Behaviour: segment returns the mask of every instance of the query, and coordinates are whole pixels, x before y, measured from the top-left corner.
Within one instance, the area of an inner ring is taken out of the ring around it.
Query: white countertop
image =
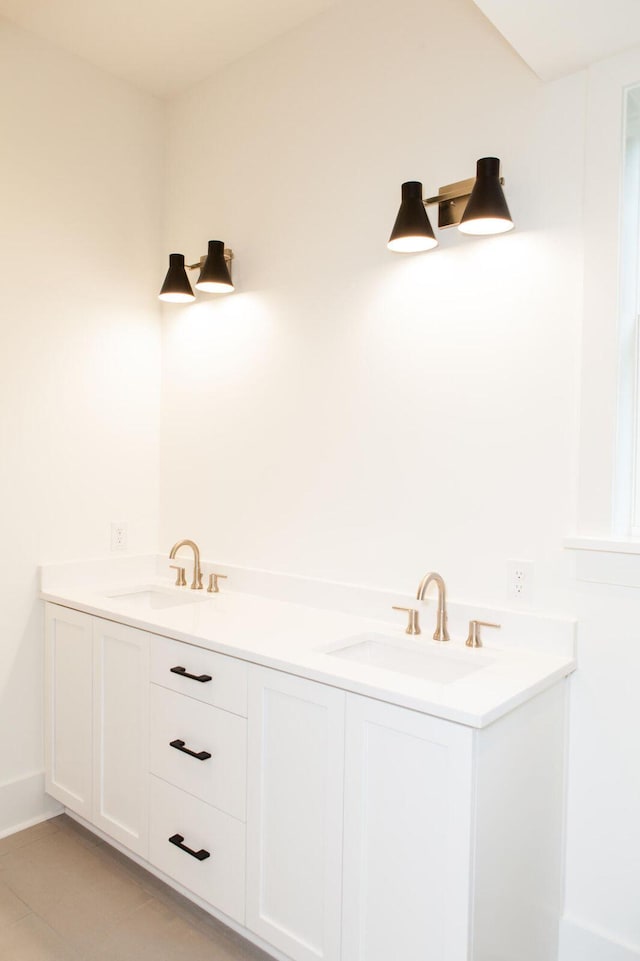
[[[393,621],[359,616],[226,589],[224,580],[219,595],[196,591],[197,602],[161,609],[135,611],[129,599],[107,595],[156,585],[189,597],[190,588],[174,588],[168,578],[105,575],[98,584],[95,578],[73,577],[71,569],[68,577],[43,578],[41,599],[234,657],[480,729],[570,674],[576,666],[574,657],[494,643],[497,632],[485,631],[483,648],[467,649],[462,637],[444,644],[431,641],[434,617],[433,603],[412,602],[421,609],[422,634],[413,640],[404,633],[404,614]],[[399,645],[408,645],[440,657],[483,667],[451,683],[441,683],[330,655],[332,651],[364,637],[381,636]]]

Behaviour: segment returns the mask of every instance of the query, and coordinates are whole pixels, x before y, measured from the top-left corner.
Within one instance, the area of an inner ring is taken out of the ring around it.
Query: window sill
[[[573,537],[563,540],[563,548],[576,552],[576,576],[578,581],[636,588],[640,588],[640,539],[625,538]]]
[[[640,555],[640,539],[636,538],[612,538],[608,539],[596,537],[577,536],[563,539],[563,547],[567,549],[581,551],[591,551],[624,554]]]

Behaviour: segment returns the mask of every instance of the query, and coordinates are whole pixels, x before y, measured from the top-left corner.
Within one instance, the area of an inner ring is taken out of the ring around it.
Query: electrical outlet
[[[509,561],[507,565],[507,598],[520,604],[531,604],[533,599],[534,571],[534,564],[530,561]]]
[[[111,522],[111,551],[125,551],[127,548],[127,523],[122,521],[120,522]]]

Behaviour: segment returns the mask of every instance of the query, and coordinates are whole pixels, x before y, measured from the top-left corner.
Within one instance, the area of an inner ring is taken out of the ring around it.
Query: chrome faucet
[[[193,550],[194,558],[193,580],[190,586],[191,590],[200,590],[203,588],[202,577],[203,577],[200,563],[200,552],[198,547],[194,541],[188,539],[184,539],[176,543],[172,548],[169,555],[170,559],[175,559],[178,551],[181,547],[189,547]]]
[[[431,572],[424,575],[419,585],[418,590],[416,595],[418,600],[424,600],[425,593],[432,582],[436,584],[438,591],[438,604],[436,624],[436,628],[432,638],[437,641],[449,641],[449,635],[447,630],[446,587],[443,578],[437,572]]]

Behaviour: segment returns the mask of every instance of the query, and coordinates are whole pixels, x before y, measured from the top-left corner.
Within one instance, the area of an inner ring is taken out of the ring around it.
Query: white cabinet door
[[[94,618],[94,798],[93,823],[116,840],[144,857],[148,855],[148,743],[149,635],[142,631],[104,620]]]
[[[88,615],[47,603],[45,617],[45,709],[46,791],[76,813],[90,820],[92,815],[92,618]]]
[[[338,961],[340,954],[341,879],[345,693],[323,685],[264,668],[252,667],[249,676],[249,737],[247,843],[247,927],[296,961]]]
[[[358,696],[348,695],[346,717],[343,940],[342,961],[464,961],[468,958],[472,777],[472,733],[468,728]]]

